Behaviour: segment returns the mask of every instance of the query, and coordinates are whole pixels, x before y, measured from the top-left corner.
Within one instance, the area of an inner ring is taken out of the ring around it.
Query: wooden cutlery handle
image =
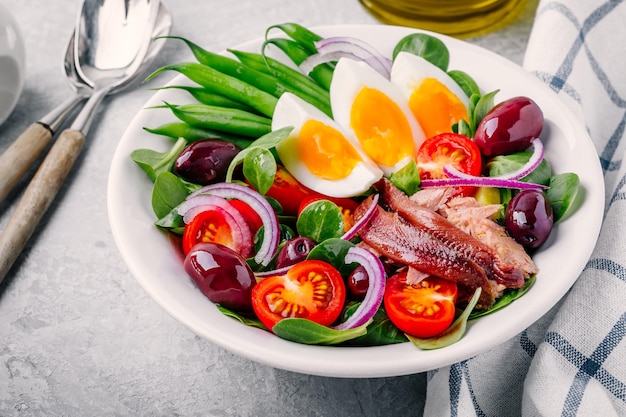
[[[30,125],[6,150],[0,157],[0,200],[4,199],[13,187],[32,165],[39,155],[41,154],[51,141],[52,137],[52,131],[46,126],[37,122]]]
[[[0,283],[4,279],[27,242],[33,233],[69,173],[83,146],[85,139],[84,134],[79,131],[69,129],[62,132],[53,145],[23,195],[0,237]]]

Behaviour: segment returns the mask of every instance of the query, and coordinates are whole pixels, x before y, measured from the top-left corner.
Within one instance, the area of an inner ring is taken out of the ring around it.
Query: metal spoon
[[[155,27],[160,3],[154,0],[129,0],[113,2],[109,0],[84,0],[76,27],[74,43],[74,60],[78,76],[93,88],[93,92],[71,126],[60,134],[28,186],[0,238],[0,283],[6,275],[29,239],[69,173],[83,146],[85,138],[97,109],[105,96],[129,84],[144,64]],[[120,32],[125,36],[119,37]]]
[[[4,199],[10,191],[27,171],[52,140],[54,135],[72,113],[77,106],[91,94],[92,88],[81,77],[76,68],[74,57],[74,44],[75,34],[73,31],[67,46],[64,61],[64,68],[67,79],[74,94],[36,122],[30,125],[11,145],[0,157],[0,200]],[[158,12],[156,25],[152,34],[152,38],[168,35],[172,26],[172,17],[162,3]],[[150,46],[143,67],[134,74],[139,75],[149,65],[160,50],[163,42],[153,42]],[[112,94],[128,87],[137,77],[130,78],[127,82],[113,89]]]

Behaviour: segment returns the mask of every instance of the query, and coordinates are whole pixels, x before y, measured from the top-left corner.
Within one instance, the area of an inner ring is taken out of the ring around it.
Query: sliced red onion
[[[372,203],[368,209],[360,219],[347,231],[341,237],[340,239],[349,240],[356,236],[359,230],[369,222],[375,212],[379,198],[379,194],[375,194],[373,197]]]
[[[527,163],[518,169],[509,173],[493,177],[489,177],[492,178],[502,180],[518,180],[528,175],[537,168],[543,159],[544,155],[544,146],[539,138],[535,138],[531,143],[533,148],[533,152]],[[472,179],[478,178],[477,177],[466,174],[459,171],[451,165],[447,165],[442,168],[444,172],[449,178]]]
[[[285,274],[295,265],[289,265],[284,267],[272,270],[265,271],[259,272],[255,272],[255,276],[260,278],[264,278],[272,276],[280,276]]]
[[[364,299],[354,313],[345,321],[333,327],[334,329],[341,330],[354,328],[362,325],[366,323],[372,318],[379,308],[383,300],[386,279],[385,272],[383,265],[379,258],[366,249],[356,246],[349,248],[344,260],[346,265],[355,262],[363,266],[366,270],[369,281],[368,289]]]
[[[271,261],[278,248],[280,237],[280,233],[277,216],[269,203],[262,195],[248,187],[234,183],[217,183],[205,186],[190,195],[189,199],[195,196],[206,194],[218,196],[224,198],[229,198],[241,200],[250,206],[258,214],[262,221],[264,227],[263,240],[254,258],[255,262],[266,267]]]
[[[485,187],[510,188],[517,189],[547,189],[548,186],[514,180],[504,180],[493,177],[473,177],[469,178],[448,178],[424,180],[420,181],[423,188],[436,187],[455,187],[462,186]]]
[[[341,58],[350,58],[354,60],[361,60],[357,55],[344,51],[336,51],[338,52],[319,53],[311,55],[301,62],[299,66],[300,70],[304,73],[308,75],[312,71],[318,66],[322,64],[332,63],[336,62]]]
[[[391,64],[391,60],[380,53],[369,44],[359,39],[350,37],[329,37],[314,43],[319,52],[304,60],[299,66],[301,70],[307,74],[322,63],[337,61],[341,57],[347,57],[365,62],[386,78],[390,79]]]
[[[190,223],[197,214],[203,211],[205,206],[216,206],[232,211],[232,207],[228,201],[221,197],[213,195],[193,195],[195,196],[190,196],[182,203],[178,206],[177,211],[183,218],[184,223],[186,224]],[[240,215],[242,219],[244,218]]]

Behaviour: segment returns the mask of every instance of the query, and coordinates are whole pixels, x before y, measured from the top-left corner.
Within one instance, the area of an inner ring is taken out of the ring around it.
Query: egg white
[[[352,104],[360,91],[365,87],[376,89],[382,92],[398,105],[408,122],[412,132],[412,138],[416,151],[425,139],[424,133],[409,108],[407,99],[398,88],[383,76],[365,63],[347,58],[341,58],[335,68],[330,89],[331,106],[334,120],[347,130],[353,132],[351,125],[351,112]],[[386,177],[402,168],[416,156],[410,155],[403,158],[392,166],[377,164]]]
[[[469,99],[465,93],[457,83],[443,70],[420,56],[407,52],[400,52],[393,61],[391,72],[390,79],[393,84],[397,86],[406,98],[408,100],[415,89],[419,87],[426,78],[433,78],[437,80],[441,83],[464,104],[467,110],[469,103]]]
[[[283,93],[277,103],[272,120],[272,131],[290,126],[294,128],[287,137],[276,146],[276,150],[284,167],[300,182],[310,189],[331,197],[352,197],[363,193],[382,177],[383,173],[364,153],[356,139],[320,110],[291,93]],[[349,175],[341,179],[331,180],[320,178],[311,172],[299,157],[298,146],[299,135],[302,127],[308,120],[316,120],[334,128],[343,134],[346,139],[353,147],[361,158]]]

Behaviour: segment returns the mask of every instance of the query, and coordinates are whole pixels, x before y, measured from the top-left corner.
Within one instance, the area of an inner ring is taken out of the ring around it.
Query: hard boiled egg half
[[[354,133],[364,153],[380,167],[386,177],[398,171],[413,159],[420,145],[425,139],[424,133],[409,109],[407,100],[399,89],[383,76],[367,64],[347,58],[340,58],[336,65],[330,88],[330,99],[334,120],[341,126]]]
[[[320,110],[291,93],[283,93],[277,103],[272,120],[272,129],[275,130],[290,126],[294,128],[289,135],[276,146],[276,150],[284,167],[302,184],[313,190],[331,197],[352,197],[363,193],[382,177],[382,171],[364,154],[355,138]]]
[[[409,107],[428,138],[444,132],[452,132],[452,125],[463,119],[468,121],[468,106],[469,100],[467,96],[457,83],[443,70],[421,57],[407,52],[400,52],[396,57],[392,65],[390,81],[398,86],[409,102]]]

